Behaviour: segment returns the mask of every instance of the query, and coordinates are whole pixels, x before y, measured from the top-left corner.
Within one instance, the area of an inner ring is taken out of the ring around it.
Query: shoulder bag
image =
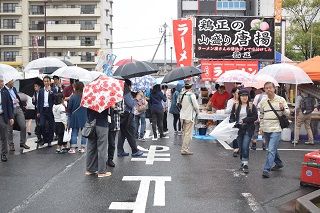
[[[271,104],[269,100],[268,99],[268,103],[273,112],[274,112],[279,120],[281,128],[284,129],[284,128],[288,128],[290,124],[288,119],[285,115],[279,116],[279,115],[276,111]]]
[[[85,124],[85,125],[82,130],[82,136],[86,138],[93,138],[95,136],[96,130],[96,119],[93,119],[90,123],[88,120]]]

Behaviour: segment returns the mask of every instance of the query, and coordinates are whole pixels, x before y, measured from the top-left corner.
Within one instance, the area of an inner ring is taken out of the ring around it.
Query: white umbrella
[[[279,64],[275,64],[269,65],[265,67],[258,72],[257,76],[262,75],[269,75],[273,77],[277,80],[278,83],[282,83],[295,84],[296,86],[295,101],[297,98],[297,88],[298,84],[304,84],[313,83],[313,82],[303,69],[294,65],[283,63]],[[297,117],[296,119],[296,106],[295,108],[295,127],[294,132],[296,128]],[[296,138],[293,139],[296,141]],[[295,142],[294,145],[295,147]]]
[[[6,84],[7,82],[11,80],[22,79],[24,78],[22,74],[17,70],[13,67],[9,65],[4,64],[0,64],[0,75],[2,75],[4,79],[4,83]]]
[[[253,87],[258,89],[263,88],[265,83],[267,82],[271,82],[275,84],[275,86],[279,86],[278,82],[271,76],[263,74],[259,75],[255,75],[253,79],[253,81],[249,82],[243,82],[244,87]]]
[[[252,81],[254,76],[247,72],[242,70],[230,70],[225,72],[221,75],[219,77],[215,82],[250,82]]]
[[[58,69],[54,72],[52,73],[53,77],[55,75],[61,77],[68,78],[77,79],[81,81],[92,81],[93,79],[94,78],[90,75],[90,71],[87,70],[80,67],[74,66],[66,66]]]
[[[29,72],[31,70],[38,70],[42,68],[53,67],[66,67],[67,65],[62,61],[56,58],[50,57],[46,57],[48,58],[40,58],[32,61],[28,63],[29,64],[25,67],[24,72]]]

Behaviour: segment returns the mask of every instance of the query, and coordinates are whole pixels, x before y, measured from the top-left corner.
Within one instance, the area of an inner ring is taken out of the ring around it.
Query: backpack
[[[313,112],[314,111],[315,99],[311,97],[305,97],[302,95],[301,94],[302,100],[300,102],[300,109],[303,114],[309,114]]]

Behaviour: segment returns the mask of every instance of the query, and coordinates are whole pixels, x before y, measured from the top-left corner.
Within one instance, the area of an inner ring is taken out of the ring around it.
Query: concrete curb
[[[295,208],[296,212],[301,213],[318,213],[320,212],[320,208],[319,208],[312,202],[320,202],[320,189],[313,192],[299,198],[297,200]]]

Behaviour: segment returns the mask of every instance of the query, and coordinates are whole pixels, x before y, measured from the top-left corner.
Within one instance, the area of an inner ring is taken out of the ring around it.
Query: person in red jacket
[[[218,89],[218,91],[214,93],[207,104],[207,110],[211,104],[212,108],[213,111],[225,109],[226,108],[226,104],[230,97],[229,93],[225,91],[225,86],[221,85]]]

